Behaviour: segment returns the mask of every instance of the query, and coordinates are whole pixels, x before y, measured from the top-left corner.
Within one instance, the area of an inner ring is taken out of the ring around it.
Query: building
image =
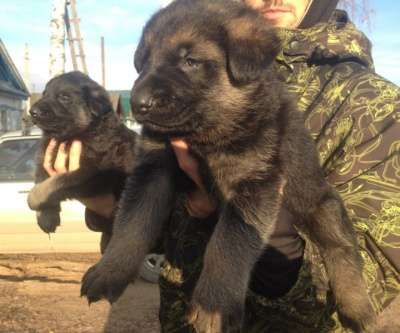
[[[9,131],[21,129],[21,123],[25,102],[29,96],[28,90],[22,78],[7,51],[1,39],[0,40],[0,134]]]
[[[129,90],[115,90],[113,91],[108,91],[112,102],[113,107],[116,112],[119,116],[129,128],[137,132],[141,132],[141,126],[133,117],[130,103],[130,99],[131,91]]]
[[[112,90],[108,92],[114,109],[121,119],[125,120],[130,118],[132,117],[131,113],[130,100],[130,91],[128,90]]]

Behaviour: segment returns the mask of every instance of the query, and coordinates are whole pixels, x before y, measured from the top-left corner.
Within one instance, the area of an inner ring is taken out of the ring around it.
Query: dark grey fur
[[[189,319],[198,332],[240,332],[244,303],[252,268],[268,242],[282,203],[297,217],[297,227],[305,232],[318,247],[325,262],[332,290],[344,321],[358,331],[364,331],[374,316],[361,273],[361,262],[353,230],[340,197],[325,180],[312,139],[304,127],[302,116],[291,102],[282,84],[277,80],[272,63],[279,49],[279,42],[274,32],[259,14],[239,3],[219,0],[177,0],[154,16],[147,24],[135,56],[135,65],[140,75],[133,88],[131,101],[136,119],[144,125],[143,137],[136,167],[123,193],[110,244],[100,262],[89,270],[83,278],[82,292],[91,302],[104,298],[112,302],[117,299],[131,280],[136,277],[142,260],[162,231],[163,222],[168,219],[178,193],[184,192],[183,179],[176,171],[176,161],[168,143],[168,137],[183,137],[190,145],[192,152],[199,159],[202,179],[219,204],[219,219],[206,251],[202,273],[192,296],[192,305]]]
[[[134,147],[137,135],[126,127],[118,118],[113,109],[107,93],[101,86],[82,73],[78,72],[71,72],[59,76],[49,81],[40,100],[31,107],[30,114],[34,123],[43,130],[43,136],[37,160],[35,184],[28,197],[28,203],[30,208],[37,211],[38,223],[42,230],[48,233],[55,231],[60,222],[60,201],[72,198],[90,197],[97,194],[112,193],[117,189],[121,189],[127,173],[132,170],[134,161]],[[58,143],[75,139],[81,140],[83,144],[83,150],[80,163],[82,167],[78,170],[64,174],[60,174],[50,178],[43,166],[44,153],[51,138],[56,139]],[[104,226],[104,231],[111,230],[111,226]]]

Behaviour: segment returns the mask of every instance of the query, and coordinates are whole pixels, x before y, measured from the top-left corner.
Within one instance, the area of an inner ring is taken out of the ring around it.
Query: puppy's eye
[[[71,101],[71,96],[67,94],[63,93],[62,93],[58,95],[57,98],[61,103],[67,103]]]
[[[187,57],[185,60],[185,65],[191,68],[199,68],[201,64],[201,61],[198,60],[190,57]]]

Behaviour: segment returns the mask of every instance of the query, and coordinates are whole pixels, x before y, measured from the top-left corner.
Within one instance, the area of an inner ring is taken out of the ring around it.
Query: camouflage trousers
[[[302,236],[305,240],[304,260],[297,281],[290,291],[281,297],[272,299],[257,294],[249,290],[245,310],[245,320],[243,332],[248,333],[322,333],[326,332],[343,333],[352,332],[342,327],[338,319],[334,303],[330,294],[324,268],[317,250],[307,238]],[[191,294],[201,270],[203,253],[213,228],[210,221],[191,219],[186,217],[186,222],[178,222],[180,218],[172,219],[169,236],[165,243],[167,261],[160,278],[160,321],[163,333],[191,333],[195,331],[185,320]],[[364,276],[367,282],[370,296],[377,313],[381,312],[396,296],[400,291],[400,274],[383,254],[364,224],[356,225],[361,254],[364,260]]]

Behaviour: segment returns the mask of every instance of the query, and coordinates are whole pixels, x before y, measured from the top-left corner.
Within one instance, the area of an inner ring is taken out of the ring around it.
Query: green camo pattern
[[[375,310],[379,312],[393,300],[400,290],[400,89],[374,72],[368,39],[349,22],[344,12],[338,10],[331,21],[306,30],[280,30],[284,47],[275,64],[297,100],[300,111],[304,113],[306,126],[316,141],[321,161],[328,180],[341,194],[357,232],[362,256],[364,260],[364,274]],[[304,263],[296,285],[283,297],[271,300],[249,291],[246,312],[245,333],[279,333],[294,332],[298,333],[351,332],[340,326],[329,291],[324,268],[317,250],[306,236],[302,235],[306,242]],[[169,238],[165,240],[168,261],[160,279],[161,300],[160,317],[163,333],[194,332],[185,322],[185,315],[193,287],[200,272],[203,252],[213,228],[207,221],[189,221],[182,211],[176,212],[170,224]]]

